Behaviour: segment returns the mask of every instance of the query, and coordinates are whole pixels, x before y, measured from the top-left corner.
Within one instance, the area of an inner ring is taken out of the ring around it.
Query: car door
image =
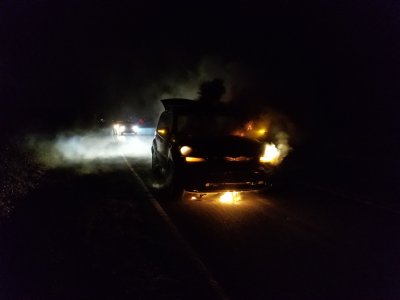
[[[155,149],[160,163],[164,165],[166,164],[168,157],[168,153],[170,146],[170,139],[172,131],[172,113],[166,111],[161,114],[156,130],[155,141]]]

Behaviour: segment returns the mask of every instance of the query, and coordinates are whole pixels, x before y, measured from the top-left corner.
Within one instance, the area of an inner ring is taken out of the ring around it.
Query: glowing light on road
[[[225,192],[220,196],[219,201],[224,204],[238,204],[238,203],[240,199],[240,193],[238,192]]]

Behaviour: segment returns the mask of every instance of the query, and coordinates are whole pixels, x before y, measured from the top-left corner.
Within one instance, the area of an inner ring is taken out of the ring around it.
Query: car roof
[[[162,103],[166,111],[167,110],[186,109],[189,107],[191,107],[198,104],[198,102],[194,100],[183,98],[170,98],[168,99],[164,99],[160,100]]]

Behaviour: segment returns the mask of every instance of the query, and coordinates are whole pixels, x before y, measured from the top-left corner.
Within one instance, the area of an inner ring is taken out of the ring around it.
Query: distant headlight
[[[205,162],[205,159],[204,158],[196,157],[185,157],[185,161],[190,163]]]
[[[182,146],[180,149],[180,151],[183,156],[187,156],[188,155],[192,152],[192,148],[188,146]]]
[[[133,127],[132,125],[132,130],[136,132],[138,131],[139,127],[140,126],[135,125]]]

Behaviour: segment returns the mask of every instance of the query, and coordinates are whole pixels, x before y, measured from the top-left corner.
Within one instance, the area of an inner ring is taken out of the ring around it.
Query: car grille
[[[240,156],[236,157],[226,156],[224,158],[225,161],[232,162],[243,162],[252,160],[252,157]]]

